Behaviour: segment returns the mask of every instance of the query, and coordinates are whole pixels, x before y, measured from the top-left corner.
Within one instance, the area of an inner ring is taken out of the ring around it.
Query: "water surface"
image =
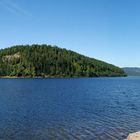
[[[0,79],[0,140],[123,140],[128,134],[128,133],[140,130],[140,77],[128,77],[126,78],[83,78],[61,79]]]

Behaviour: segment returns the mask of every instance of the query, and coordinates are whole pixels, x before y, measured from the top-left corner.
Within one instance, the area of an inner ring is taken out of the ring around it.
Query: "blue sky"
[[[11,47],[9,46],[20,44],[32,44],[36,43],[41,44],[49,44],[56,45],[60,47],[70,49],[88,56],[103,60],[121,67],[128,66],[134,66],[140,67],[140,7],[140,0],[0,0],[0,48]]]

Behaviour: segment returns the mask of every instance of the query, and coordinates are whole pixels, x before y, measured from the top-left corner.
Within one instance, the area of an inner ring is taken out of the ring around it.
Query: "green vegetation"
[[[21,45],[19,46],[15,46],[13,47],[0,50],[0,75],[1,77],[5,76],[28,77],[40,77],[38,76],[45,77],[88,77],[115,76],[125,76],[125,74],[123,70],[113,65],[91,58],[84,56],[69,50],[63,49],[57,47],[53,47],[50,45],[31,45],[33,46],[25,45]]]

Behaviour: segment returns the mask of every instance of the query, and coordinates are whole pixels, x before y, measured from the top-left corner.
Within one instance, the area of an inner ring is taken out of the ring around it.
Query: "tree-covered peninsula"
[[[14,46],[10,48],[2,49],[0,51],[0,77],[6,77],[4,76],[15,77],[98,77],[109,76],[107,77],[116,76],[124,76],[126,75],[123,70],[113,65],[91,58],[85,56],[69,50],[59,48],[55,46],[47,45],[20,45],[18,46]]]

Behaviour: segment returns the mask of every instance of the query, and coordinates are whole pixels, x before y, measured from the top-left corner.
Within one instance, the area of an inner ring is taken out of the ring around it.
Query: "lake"
[[[140,130],[140,77],[127,77],[123,78],[75,78],[67,79],[69,78],[59,79],[0,79],[0,140],[122,140],[127,137],[128,133]]]

